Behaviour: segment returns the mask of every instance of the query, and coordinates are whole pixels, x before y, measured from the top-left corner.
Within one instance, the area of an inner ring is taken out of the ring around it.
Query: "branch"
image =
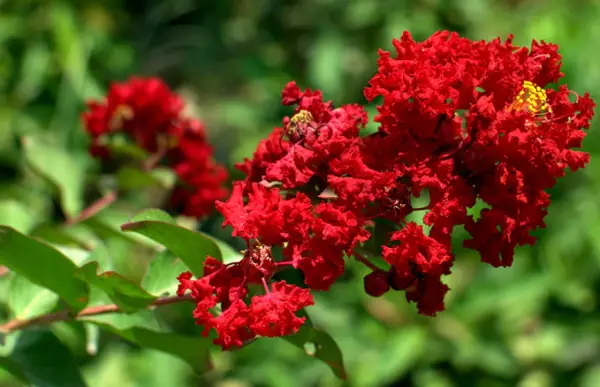
[[[16,331],[25,329],[34,326],[39,326],[48,325],[55,322],[63,321],[76,320],[83,317],[107,314],[110,313],[124,313],[117,305],[113,304],[103,305],[88,307],[84,309],[75,316],[71,316],[68,310],[63,310],[58,312],[50,313],[35,317],[30,319],[22,320],[15,319],[4,324],[0,325],[0,333],[8,334]],[[156,299],[149,307],[149,308],[167,305],[192,300],[191,295],[186,295],[182,297],[176,296],[165,297]]]
[[[117,194],[114,190],[106,194],[102,197],[87,207],[74,217],[66,220],[65,224],[67,226],[82,222],[91,217],[95,215],[103,209],[107,207],[113,203],[117,200]]]
[[[385,270],[381,269],[362,255],[355,251],[353,251],[353,254],[356,260],[362,263],[369,268],[374,271],[383,271]]]

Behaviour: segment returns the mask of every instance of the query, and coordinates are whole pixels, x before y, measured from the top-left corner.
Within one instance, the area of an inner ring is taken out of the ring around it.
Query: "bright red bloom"
[[[196,323],[203,326],[203,335],[207,336],[213,328],[217,334],[214,343],[225,349],[240,346],[258,336],[281,336],[296,333],[306,318],[296,316],[297,312],[305,307],[313,304],[313,298],[309,290],[280,282],[273,283],[270,290],[266,284],[276,269],[270,250],[267,246],[257,244],[247,250],[241,262],[225,265],[209,256],[205,262],[204,276],[192,281],[192,274],[188,272],[179,275],[180,283],[177,294],[182,297],[188,289],[197,305],[194,314]],[[251,282],[264,284],[266,294],[252,297],[249,305],[245,303],[248,293],[248,286]],[[210,312],[219,302],[221,306],[221,314]]]
[[[286,85],[282,94],[282,100],[285,105],[297,105],[291,118],[285,116],[283,129],[277,128],[268,139],[260,144],[252,161],[247,160],[244,164],[238,165],[238,168],[248,175],[249,181],[257,181],[281,182],[284,188],[297,188],[304,185],[312,178],[326,179],[326,169],[329,162],[338,157],[349,147],[359,141],[358,132],[367,123],[367,115],[363,108],[357,105],[346,105],[335,109],[331,101],[325,102],[320,91],[300,90],[294,81]],[[288,140],[283,142],[284,136]]]
[[[258,335],[269,337],[277,337],[296,333],[300,327],[305,323],[306,318],[296,316],[296,312],[306,307],[314,304],[313,298],[308,289],[304,289],[281,282],[276,282],[271,285],[271,290],[265,295],[252,297],[251,308],[250,328]]]
[[[174,190],[170,202],[173,207],[180,208],[184,215],[199,217],[205,216],[213,210],[215,201],[226,197],[228,192],[223,186],[228,177],[227,170],[212,159],[213,150],[207,141],[204,126],[198,121],[183,117],[183,101],[178,95],[170,91],[167,85],[157,78],[138,78],[134,77],[125,83],[113,83],[104,102],[92,101],[88,102],[88,112],[83,114],[85,127],[92,139],[90,150],[91,154],[102,158],[108,157],[110,152],[105,143],[108,136],[118,132],[124,133],[140,147],[153,154],[153,166],[165,158],[170,168],[177,173],[180,183]]]
[[[427,315],[433,315],[444,308],[443,299],[448,287],[441,282],[441,275],[449,274],[453,259],[448,247],[425,235],[422,227],[414,223],[408,223],[403,229],[394,233],[390,240],[400,242],[400,245],[392,247],[383,246],[383,257],[392,267],[395,278],[409,280],[414,289],[406,292],[407,300],[416,302],[420,313]]]
[[[292,81],[282,91],[282,105],[295,107],[292,114],[259,145],[253,158],[237,166],[247,177],[236,184],[229,200],[217,204],[227,224],[255,250],[256,243],[282,247],[283,259],[276,263],[266,246],[225,271],[243,277],[238,289],[248,282],[262,282],[267,294],[254,297],[248,309],[239,306],[240,319],[259,335],[278,336],[295,332],[304,320],[294,313],[313,302],[307,290],[280,283],[268,288],[268,281],[277,270],[290,266],[302,272],[306,286],[314,291],[329,289],[344,272],[347,257],[354,255],[372,270],[364,279],[365,292],[378,298],[392,289],[405,292],[406,300],[414,302],[422,315],[434,315],[444,309],[444,297],[449,289],[441,277],[450,274],[453,262],[452,235],[456,226],[463,226],[471,237],[463,245],[479,252],[483,261],[495,266],[511,265],[516,247],[536,242],[530,232],[542,226],[551,200],[547,192],[567,170],[585,167],[590,157],[580,149],[595,106],[587,93],[572,103],[567,86],[545,89],[561,79],[559,47],[534,41],[531,49],[513,46],[511,40],[472,41],[444,30],[417,44],[407,31],[395,44],[396,55],[380,50],[377,72],[364,92],[368,100],[383,97],[375,120],[381,124],[377,133],[361,137],[359,131],[368,122],[364,109],[356,105],[335,106],[318,90],[302,90]],[[389,236],[378,233],[375,241],[389,267],[382,270],[354,250],[373,242],[366,228],[372,226],[391,229]],[[417,211],[425,211],[423,221],[430,229],[429,233],[406,217]],[[487,207],[475,218],[470,211],[478,201]],[[414,198],[427,197],[429,203],[419,208],[414,205]],[[237,331],[228,333],[232,342],[242,342]]]

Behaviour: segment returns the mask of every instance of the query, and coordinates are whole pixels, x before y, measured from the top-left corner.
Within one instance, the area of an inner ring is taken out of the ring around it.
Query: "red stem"
[[[363,256],[356,252],[353,252],[354,257],[360,262],[362,263],[374,271],[384,271],[378,267]]]
[[[87,207],[74,217],[66,220],[65,225],[69,226],[86,220],[95,215],[103,209],[107,207],[113,203],[117,200],[117,194],[115,191],[111,191]]]

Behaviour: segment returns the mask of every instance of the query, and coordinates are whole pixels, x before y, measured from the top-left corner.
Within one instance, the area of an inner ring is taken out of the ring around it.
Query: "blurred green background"
[[[160,76],[186,97],[190,111],[206,123],[218,160],[230,166],[251,155],[258,142],[289,112],[278,103],[285,82],[296,79],[302,87],[319,88],[336,103],[366,103],[361,91],[376,69],[377,48],[390,49],[392,39],[408,29],[420,41],[439,29],[451,29],[473,39],[488,39],[514,33],[518,44],[529,44],[532,38],[558,43],[564,59],[565,82],[574,90],[600,99],[600,2],[589,0],[388,0],[237,0],[202,1],[182,0],[108,0],[100,2],[68,0],[0,0],[0,222],[34,234],[48,232],[47,225],[62,219],[54,188],[22,165],[27,156],[20,139],[24,136],[41,137],[59,147],[74,163],[61,167],[83,181],[71,198],[73,208],[80,207],[101,168],[86,155],[87,141],[78,119],[87,98],[101,98],[111,80],[123,80],[132,74]],[[473,252],[457,250],[457,264],[448,281],[452,289],[447,300],[447,311],[432,319],[418,316],[413,305],[407,305],[402,293],[391,293],[380,299],[369,298],[362,289],[363,268],[350,263],[347,276],[328,293],[316,295],[317,305],[308,309],[314,322],[327,330],[340,344],[350,376],[347,386],[448,386],[600,387],[600,197],[599,129],[596,124],[585,141],[585,149],[593,155],[588,169],[567,176],[552,190],[553,204],[536,246],[519,248],[512,269],[494,269],[481,263]],[[144,350],[109,336],[101,341],[95,357],[80,336],[60,324],[53,329],[82,366],[86,381],[91,387],[243,386],[341,386],[328,367],[281,340],[261,340],[239,351],[224,353],[215,350],[214,370],[198,378],[183,361],[155,351]],[[104,242],[121,257],[130,257],[133,243],[105,230]],[[124,258],[121,267],[131,277],[139,277],[143,264]],[[188,310],[171,312],[184,330],[193,325]],[[218,217],[201,227],[227,240]],[[6,373],[0,373],[0,386],[19,386]],[[117,223],[132,214],[125,209],[115,213]],[[9,299],[0,280],[0,304]]]

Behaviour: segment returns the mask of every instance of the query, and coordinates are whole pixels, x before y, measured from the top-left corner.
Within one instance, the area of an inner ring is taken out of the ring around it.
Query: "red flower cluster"
[[[305,321],[305,317],[298,317],[295,313],[305,307],[313,304],[313,298],[308,289],[304,289],[281,282],[275,282],[269,287],[267,283],[277,265],[272,257],[270,247],[255,242],[246,250],[242,261],[226,265],[211,257],[207,257],[204,266],[204,276],[198,280],[192,280],[192,273],[188,272],[182,273],[179,277],[180,284],[177,292],[181,297],[188,289],[197,304],[193,314],[198,324],[204,327],[203,335],[207,336],[212,328],[219,334],[214,343],[226,349],[242,345],[257,336],[270,337],[284,336],[296,332]],[[250,284],[258,284],[264,287],[265,294],[252,297],[249,306],[244,301]],[[209,310],[218,304],[222,304],[222,313],[216,317]]]
[[[214,210],[214,201],[224,198],[228,191],[222,186],[228,177],[227,171],[212,159],[212,149],[207,141],[203,125],[199,121],[183,117],[184,103],[180,97],[169,89],[167,85],[157,78],[132,78],[127,83],[113,83],[104,102],[94,101],[88,102],[88,110],[83,116],[86,130],[90,134],[92,141],[90,152],[93,156],[104,158],[109,157],[109,149],[106,145],[107,136],[119,132],[127,134],[139,146],[152,154],[153,165],[165,158],[168,164],[177,174],[181,182],[174,190],[171,201],[174,206],[183,208],[183,215],[201,217]]]
[[[580,148],[595,106],[588,93],[572,102],[566,85],[554,90],[545,88],[562,77],[557,46],[534,41],[531,50],[511,45],[511,39],[475,42],[448,32],[438,32],[422,43],[416,43],[407,32],[393,44],[398,54],[380,51],[379,69],[364,92],[369,101],[383,96],[376,121],[381,124],[377,133],[361,137],[358,133],[368,120],[361,106],[347,105],[337,108],[324,100],[320,91],[301,90],[291,81],[282,92],[283,105],[295,105],[294,114],[260,143],[253,157],[237,167],[247,175],[244,181],[235,183],[231,198],[216,205],[235,235],[244,238],[250,246],[282,246],[282,258],[275,261],[270,253],[253,271],[251,253],[246,252],[244,260],[221,279],[215,281],[207,268],[204,277],[190,282],[189,274],[181,277],[182,291],[190,288],[199,305],[195,315],[200,324],[217,330],[219,343],[240,345],[246,338],[264,334],[255,326],[260,318],[273,326],[268,334],[296,332],[299,321],[289,315],[311,302],[307,292],[295,309],[300,289],[287,284],[276,303],[264,303],[261,312],[241,301],[246,291],[236,291],[235,300],[212,295],[227,293],[228,283],[264,282],[268,294],[267,282],[278,269],[291,266],[303,272],[307,288],[326,291],[344,272],[345,256],[353,256],[373,270],[364,280],[366,292],[377,297],[391,289],[404,290],[408,301],[415,302],[420,313],[431,316],[444,309],[444,297],[448,289],[441,277],[450,273],[454,258],[450,239],[456,226],[462,225],[472,236],[464,245],[481,253],[482,260],[496,266],[510,266],[516,246],[534,243],[531,231],[544,225],[543,220],[550,202],[546,192],[569,167],[573,170],[584,167],[590,156],[572,149]],[[356,247],[371,238],[367,228],[381,221],[398,225],[387,237],[381,252],[389,267],[382,270],[356,251]],[[429,231],[406,217],[416,211],[425,211],[424,222]],[[212,306],[221,301],[222,315],[216,319],[207,313],[205,306]],[[411,198],[427,195],[430,203],[424,208],[414,208]],[[469,211],[478,201],[486,205],[477,218]],[[229,326],[221,326],[217,319],[227,320]]]

